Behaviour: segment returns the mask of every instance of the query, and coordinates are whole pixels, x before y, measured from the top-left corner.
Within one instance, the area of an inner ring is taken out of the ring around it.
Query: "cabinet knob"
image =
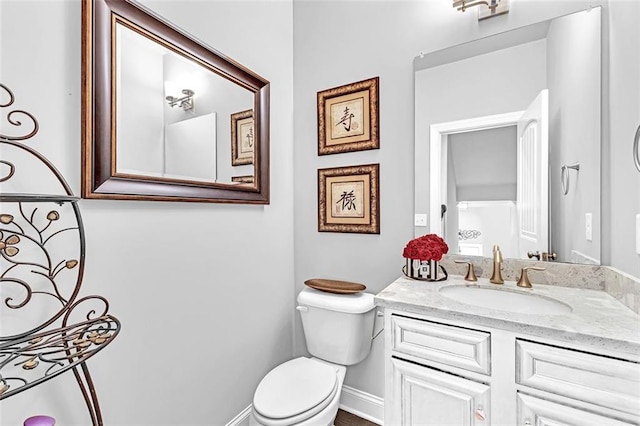
[[[523,426],[530,426],[532,425],[531,421],[527,419],[527,421],[526,419]]]
[[[474,414],[476,419],[479,421],[483,421],[486,419],[486,415],[483,409],[481,407],[477,409],[476,409]]]

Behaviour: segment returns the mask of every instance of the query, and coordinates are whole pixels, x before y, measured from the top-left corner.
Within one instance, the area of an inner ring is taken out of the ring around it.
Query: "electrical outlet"
[[[593,232],[592,225],[593,227],[592,218],[592,213],[586,213],[585,216],[585,236],[587,241],[592,241],[593,235],[592,237]]]
[[[427,225],[427,214],[415,214],[414,225],[414,226],[419,227],[426,227]]]

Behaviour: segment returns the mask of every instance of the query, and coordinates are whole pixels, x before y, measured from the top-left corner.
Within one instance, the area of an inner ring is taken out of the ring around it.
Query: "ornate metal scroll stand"
[[[74,374],[87,406],[93,426],[103,425],[102,415],[92,378],[86,361],[113,341],[120,329],[120,322],[108,313],[109,303],[104,297],[97,295],[78,297],[83,277],[85,257],[85,235],[80,210],[69,186],[57,169],[41,154],[23,143],[38,132],[38,121],[28,112],[16,109],[7,113],[6,118],[10,126],[21,127],[21,119],[27,118],[33,127],[30,132],[16,136],[0,133],[0,312],[2,316],[0,327],[0,401],[31,388],[70,370]],[[32,192],[11,192],[12,187],[36,186],[45,182],[56,188],[60,195]],[[14,102],[14,94],[5,86],[0,83],[0,108],[10,107]],[[17,167],[24,162],[36,164],[28,169]]]

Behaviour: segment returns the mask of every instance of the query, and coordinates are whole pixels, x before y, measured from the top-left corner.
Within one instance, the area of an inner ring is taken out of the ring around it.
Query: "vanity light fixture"
[[[509,5],[508,0],[453,0],[453,7],[462,12],[471,7],[478,6],[478,20],[481,20],[508,13],[509,9]]]
[[[188,111],[193,110],[194,106],[194,99],[193,99],[195,92],[189,89],[183,89],[181,94],[186,95],[179,98],[172,96],[166,96],[166,100],[171,108],[176,106],[181,107],[184,111]]]

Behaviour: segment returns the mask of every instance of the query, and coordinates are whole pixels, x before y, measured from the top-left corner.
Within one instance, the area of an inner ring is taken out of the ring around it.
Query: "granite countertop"
[[[578,343],[609,350],[614,350],[636,355],[640,355],[640,316],[604,291],[552,285],[534,284],[532,289],[525,289],[516,286],[515,282],[507,281],[500,286],[491,283],[485,278],[478,278],[477,283],[466,281],[462,276],[449,275],[447,281],[429,282],[400,277],[375,296],[376,304],[381,307],[453,320],[520,333],[545,337],[573,343]],[[573,311],[569,313],[555,314],[534,314],[491,309],[463,303],[441,294],[439,289],[456,285],[473,285],[533,294],[554,299],[570,306]]]

